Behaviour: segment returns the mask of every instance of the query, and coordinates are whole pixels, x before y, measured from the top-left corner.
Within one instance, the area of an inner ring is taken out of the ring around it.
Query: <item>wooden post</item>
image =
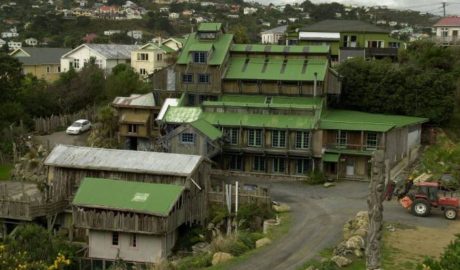
[[[372,170],[371,181],[369,187],[369,195],[367,200],[369,212],[369,230],[366,243],[366,270],[376,270],[381,269],[381,244],[383,221],[383,202],[385,178],[385,173],[384,152],[380,150],[375,152],[372,161]]]

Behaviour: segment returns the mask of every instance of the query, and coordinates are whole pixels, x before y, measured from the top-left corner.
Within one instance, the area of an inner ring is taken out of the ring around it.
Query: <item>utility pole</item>
[[[443,13],[443,17],[446,17],[446,2],[442,2]]]

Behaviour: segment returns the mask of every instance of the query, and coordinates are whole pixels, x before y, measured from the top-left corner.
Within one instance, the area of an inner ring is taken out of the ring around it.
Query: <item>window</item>
[[[51,67],[49,66],[47,66],[46,71],[48,73],[52,72],[51,71]]]
[[[182,133],[181,136],[181,141],[182,143],[193,144],[195,140],[194,135],[193,133]]]
[[[95,65],[96,65],[100,68],[102,69],[102,60],[100,59],[96,59],[95,61]]]
[[[256,156],[254,157],[253,170],[256,171],[265,171],[265,158],[260,156]]]
[[[276,130],[272,131],[272,146],[275,147],[286,147],[286,132],[284,131],[279,130]]]
[[[239,129],[237,128],[229,128],[225,129],[225,131],[226,134],[229,142],[229,144],[233,145],[237,145],[239,142]]]
[[[59,66],[58,65],[57,70],[58,73],[61,72],[61,67]]]
[[[112,245],[114,246],[118,246],[119,242],[119,233],[117,232],[112,232]]]
[[[442,28],[441,31],[441,36],[444,37],[448,37],[448,32],[449,34],[448,29],[449,28]]]
[[[183,74],[182,79],[183,83],[193,83],[193,74]]]
[[[368,41],[367,43],[367,47],[370,48],[383,48],[384,42],[382,41]]]
[[[297,174],[306,174],[310,172],[311,170],[311,160],[309,159],[297,159],[297,163],[296,170]]]
[[[79,59],[74,59],[73,62],[73,66],[75,69],[79,69],[80,67],[80,63]]]
[[[207,61],[207,53],[205,52],[195,52],[194,51],[193,56],[194,63],[206,63]]]
[[[281,158],[274,158],[273,161],[273,172],[278,173],[284,173],[285,171],[285,159]]]
[[[128,133],[135,133],[133,134],[137,133],[137,125],[131,124],[129,124],[128,127]]]
[[[296,140],[295,147],[298,149],[307,149],[309,148],[310,136],[310,132],[303,132],[300,131],[296,132]]]
[[[137,60],[140,61],[147,61],[149,60],[148,57],[149,59],[148,55],[149,57],[148,53],[138,53],[137,56]]]
[[[372,132],[368,132],[366,138],[366,149],[374,150],[377,149],[377,133]]]
[[[261,146],[262,144],[262,130],[258,129],[251,129],[249,130],[248,131],[248,146]]]
[[[398,42],[389,42],[388,45],[389,48],[400,48],[400,43]]]
[[[336,143],[338,147],[342,148],[346,147],[347,143],[347,132],[339,130],[337,134]]]
[[[131,234],[130,241],[130,246],[132,247],[136,247],[137,245],[137,239],[136,234]]]
[[[157,54],[157,61],[162,61],[163,57],[163,54]]]
[[[142,75],[146,75],[147,73],[146,69],[142,68],[140,68],[139,73]]]
[[[229,168],[232,170],[242,170],[242,165],[243,163],[242,156],[238,155],[231,155],[230,157],[230,161]]]
[[[209,83],[209,74],[198,74],[198,82],[201,83]]]

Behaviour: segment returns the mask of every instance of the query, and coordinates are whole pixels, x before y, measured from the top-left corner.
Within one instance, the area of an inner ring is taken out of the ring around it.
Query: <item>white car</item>
[[[66,129],[66,133],[69,134],[79,134],[90,129],[91,127],[91,122],[85,119],[81,119],[76,121],[73,124]]]

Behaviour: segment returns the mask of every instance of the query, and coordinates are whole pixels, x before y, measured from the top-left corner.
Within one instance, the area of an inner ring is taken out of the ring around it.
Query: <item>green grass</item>
[[[303,270],[311,266],[313,266],[317,267],[322,270],[337,270],[341,269],[346,270],[361,270],[366,269],[365,264],[365,259],[363,258],[352,257],[353,262],[349,266],[341,268],[337,267],[334,263],[330,263],[330,266],[323,266],[323,268],[319,268],[321,267],[321,260],[324,259],[330,259],[333,255],[332,256],[333,250],[333,248],[326,248],[319,253],[317,258],[309,260],[302,265],[304,266],[299,267],[298,270]]]
[[[284,213],[280,213],[279,216],[282,221],[280,225],[272,227],[272,229],[267,233],[266,237],[272,239],[272,245],[284,235],[288,232],[292,224],[292,217],[289,212]],[[247,252],[240,256],[236,257],[231,260],[227,262],[206,268],[206,270],[223,270],[227,269],[232,266],[236,265],[246,260],[261,251],[270,246],[270,245],[263,247],[257,249],[253,249]]]
[[[14,167],[10,164],[0,164],[0,181],[10,180],[11,175],[11,171],[13,168]]]

